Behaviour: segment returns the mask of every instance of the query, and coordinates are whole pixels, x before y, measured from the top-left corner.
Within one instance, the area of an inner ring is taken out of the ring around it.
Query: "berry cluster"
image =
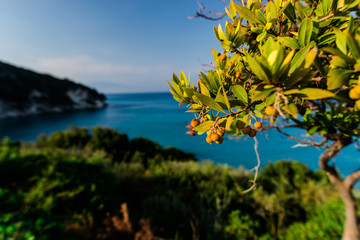
[[[217,144],[222,144],[223,140],[224,140],[223,136],[225,135],[225,129],[224,127],[220,127],[216,130],[214,129],[211,134],[207,136],[206,141],[210,144],[214,142]]]
[[[257,133],[257,130],[255,129],[261,129],[262,127],[262,122],[255,122],[254,127],[254,128],[249,127],[251,126],[245,126],[241,128],[243,129],[241,129],[244,135],[249,135],[251,137],[255,137]]]
[[[224,140],[224,136],[226,132],[225,128],[224,127],[216,126],[218,127],[213,126],[210,130],[210,134],[206,137],[206,143],[207,141],[210,145],[214,142],[217,144],[222,144]],[[257,134],[258,130],[262,128],[263,126],[262,122],[255,122],[252,129],[250,125],[245,127],[245,123],[239,120],[236,124],[237,129],[238,129],[242,131],[244,135],[248,135],[251,137],[255,137]],[[189,130],[190,130],[195,133],[196,132],[192,129],[194,128],[200,124],[202,122],[198,119],[192,119],[192,120],[189,125]]]

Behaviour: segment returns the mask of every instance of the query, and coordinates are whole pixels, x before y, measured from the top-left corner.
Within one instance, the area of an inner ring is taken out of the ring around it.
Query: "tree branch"
[[[280,127],[276,126],[274,128],[279,132],[284,135],[288,137],[289,137],[289,139],[293,140],[300,143],[304,144],[308,146],[312,146],[319,147],[327,148],[328,146],[324,144],[328,141],[327,140],[325,137],[324,140],[319,143],[318,143],[314,141],[309,141],[303,140],[296,138],[289,134],[281,130]]]
[[[219,20],[226,16],[226,13],[224,12],[218,13],[220,12],[216,12],[205,7],[205,6],[202,0],[201,0],[197,2],[199,9],[193,16],[188,17],[188,19],[203,18],[209,20],[215,20],[213,21]],[[221,0],[225,7],[226,6],[226,2],[225,0]],[[206,13],[202,12],[205,11]]]
[[[333,185],[335,185],[339,190],[339,185],[342,185],[342,182],[335,168],[336,167],[330,166],[329,167],[328,162],[339,153],[342,149],[343,148],[348,145],[352,142],[350,137],[348,137],[340,136],[339,139],[335,140],[320,157],[319,160],[319,164],[320,168],[324,170],[328,175],[329,178]]]
[[[360,179],[360,169],[358,169],[347,176],[344,181],[344,184],[347,189],[351,189],[356,181]]]

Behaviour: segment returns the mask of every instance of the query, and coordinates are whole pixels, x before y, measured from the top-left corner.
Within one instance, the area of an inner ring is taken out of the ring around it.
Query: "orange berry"
[[[214,142],[217,144],[222,144],[222,143],[224,139],[221,135],[220,138],[216,141]]]
[[[221,137],[220,135],[216,133],[212,133],[210,136],[211,138],[214,142],[218,141]]]
[[[355,100],[360,99],[360,93],[358,93],[358,91],[356,89],[356,87],[352,89],[349,91],[349,96],[350,98]]]
[[[236,72],[235,75],[236,78],[239,78],[241,76],[241,72]]]
[[[209,144],[213,143],[213,141],[210,135],[206,137],[206,142],[210,143]]]
[[[217,131],[217,134],[221,135],[219,136],[224,136],[225,134],[225,128],[223,127],[219,127]]]
[[[265,110],[265,113],[270,116],[272,116],[274,113],[275,109],[271,106],[267,106]]]
[[[245,134],[249,134],[249,133],[251,129],[249,126],[244,127],[242,128],[242,132]]]
[[[220,60],[222,61],[226,59],[226,55],[225,54],[221,54],[219,57]]]
[[[357,85],[353,88],[356,93],[360,95],[360,84]]]
[[[250,137],[255,137],[257,133],[258,132],[254,129],[250,129],[249,134]]]
[[[258,129],[260,129],[262,126],[263,125],[262,122],[255,122],[254,127]]]
[[[191,122],[191,126],[194,127],[198,126],[200,123],[201,122],[197,119],[193,119]]]

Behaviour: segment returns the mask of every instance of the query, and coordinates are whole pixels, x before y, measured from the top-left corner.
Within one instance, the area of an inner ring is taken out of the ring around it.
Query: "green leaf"
[[[269,95],[275,91],[275,89],[273,88],[265,90],[259,92],[256,94],[255,95],[252,99],[252,102],[255,102],[260,100],[262,101],[266,99]]]
[[[320,126],[315,126],[313,127],[308,130],[307,129],[307,134],[310,135],[311,135],[315,134],[318,130]]]
[[[271,20],[277,18],[277,9],[275,4],[271,1],[267,3],[265,8],[266,14],[266,19],[269,23],[270,21]]]
[[[192,129],[199,132],[205,132],[211,128],[213,126],[214,122],[215,121],[210,120],[208,121],[207,121],[203,123],[200,124],[194,128]]]
[[[315,46],[314,48],[310,50],[308,54],[306,55],[304,64],[304,68],[308,68],[313,64],[318,52],[318,50]]]
[[[229,9],[232,17],[235,18],[237,13],[236,12],[236,8],[234,3],[233,0],[231,0],[229,5]]]
[[[225,38],[225,36],[223,30],[221,26],[221,24],[219,24],[217,30],[218,30],[218,34],[221,40],[224,40]]]
[[[302,89],[295,89],[289,90],[284,92],[285,95],[301,95],[301,98],[309,100],[315,100],[327,98],[332,98],[336,95],[335,94],[329,91],[321,89],[315,88],[306,88]]]
[[[298,44],[297,40],[290,37],[277,37],[277,40],[283,45],[290,48],[295,49],[300,49],[300,45]]]
[[[354,72],[352,70],[344,69],[332,69],[328,72],[327,85],[327,89],[333,89],[342,87],[342,86],[347,84],[350,79],[351,76]]]
[[[312,78],[314,78],[316,74],[316,71],[298,70],[291,74],[287,80],[286,79],[285,85],[289,88],[290,88],[296,84],[309,84]]]
[[[284,10],[284,14],[288,17],[290,21],[296,24],[296,15],[294,6],[290,3],[289,3]]]
[[[289,72],[290,74],[292,73],[302,64],[310,49],[310,45],[307,46],[299,51],[300,52],[296,53],[292,61],[291,60],[291,64]]]
[[[301,47],[305,47],[306,46],[310,43],[311,37],[313,30],[313,23],[311,19],[307,18],[301,22],[299,30],[298,41]]]
[[[175,79],[173,79],[172,82],[173,86],[171,88],[171,84],[169,83],[170,88],[178,95],[180,96],[178,97],[182,97],[182,92],[178,84],[177,84]]]
[[[224,113],[224,110],[222,108],[216,101],[209,97],[201,94],[199,93],[194,93],[198,100],[204,105],[216,111]]]
[[[256,12],[255,13],[261,23],[264,25],[266,24],[266,20],[262,11],[258,9],[254,11]]]
[[[218,31],[217,27],[214,27],[214,30],[215,36],[219,42],[220,41],[222,40],[219,35],[218,32]]]
[[[333,68],[340,68],[347,69],[348,67],[348,65],[346,61],[342,58],[338,56],[333,56],[330,62],[330,67]]]
[[[329,45],[335,41],[336,41],[336,35],[333,33],[329,33],[321,35],[320,35],[317,41],[317,44],[319,48],[325,46],[325,45]]]
[[[219,90],[215,99],[215,101],[219,103],[219,105],[224,109],[228,109],[226,110],[231,111],[230,104],[228,99],[222,86],[220,89],[219,87]]]
[[[338,49],[333,48],[329,47],[323,47],[322,50],[336,56],[338,56],[342,58],[349,64],[355,64],[356,62],[356,60],[350,57],[349,57],[344,54]]]
[[[261,103],[256,105],[255,104],[255,109],[259,111],[260,111],[266,107],[266,103],[264,102]]]
[[[265,71],[259,63],[253,58],[248,54],[247,57],[247,59],[249,66],[256,76],[261,80],[268,82],[270,82],[269,76],[267,75]]]
[[[346,55],[347,53],[347,35],[339,30],[338,29],[335,31],[336,35],[336,44],[339,50]]]
[[[255,13],[254,13],[249,9],[245,7],[235,4],[235,6],[237,13],[241,16],[239,17],[243,18],[248,21],[252,23],[262,23],[262,21],[257,17]]]
[[[184,97],[190,97],[190,98],[194,95],[194,91],[192,89],[185,87],[182,88],[184,92]]]
[[[176,75],[177,74],[173,73],[172,78],[172,80],[176,82],[178,85],[180,82],[180,81]]]
[[[276,99],[276,94],[275,92],[271,94],[266,98],[265,102],[266,106],[273,105]]]
[[[234,120],[232,116],[229,116],[227,119],[225,127],[226,130],[230,130],[230,127]]]
[[[297,106],[293,103],[291,103],[286,106],[281,107],[289,114],[295,117],[296,119],[298,116],[298,110]]]
[[[232,89],[232,90],[234,94],[237,98],[237,99],[242,101],[243,102],[248,103],[248,95],[245,89],[240,85],[234,85]]]
[[[201,94],[205,95],[209,97],[211,97],[210,94],[210,93],[206,86],[201,82],[199,82],[200,90]]]
[[[324,16],[330,11],[333,1],[331,0],[320,0],[317,6],[315,11],[316,15],[318,15],[320,17]]]
[[[268,32],[264,31],[262,33],[257,36],[256,41],[260,42],[262,40],[266,37],[267,33]]]
[[[262,113],[259,111],[254,111],[254,115],[259,118],[263,118],[264,117]]]
[[[219,65],[218,56],[218,52],[214,49],[212,49],[212,52],[213,58],[215,61],[217,65]]]
[[[360,58],[360,55],[359,44],[348,31],[346,34],[345,32],[347,39],[347,44],[350,52],[352,56],[353,56],[358,59]]]
[[[280,77],[286,73],[286,76],[288,72],[290,67],[291,61],[293,59],[295,52],[295,50],[292,50],[291,52],[287,54],[287,55],[284,59],[281,66],[280,67],[278,72],[278,76]]]
[[[301,19],[304,19],[305,17],[304,10],[304,6],[300,3],[296,1],[295,4],[295,8],[299,15]]]

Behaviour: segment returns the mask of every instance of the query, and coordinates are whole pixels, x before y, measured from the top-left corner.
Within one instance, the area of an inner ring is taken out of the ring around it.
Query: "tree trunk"
[[[345,204],[345,222],[342,240],[359,240],[360,237],[359,222],[356,212],[357,208],[355,199],[352,192],[352,187],[355,181],[359,179],[359,169],[351,174],[343,181],[340,178],[336,170],[333,166],[328,165],[329,160],[336,156],[341,150],[343,148],[351,143],[351,138],[347,137],[340,137],[339,139],[334,141],[330,147],[320,156],[319,161],[320,168],[322,168],[327,174],[331,183],[335,186]]]
[[[342,186],[337,186],[335,185],[340,194],[341,197],[344,202],[345,208],[345,222],[342,240],[359,240],[360,236],[359,225],[357,214],[357,208],[355,199],[350,188],[349,189],[345,187],[342,181]]]

